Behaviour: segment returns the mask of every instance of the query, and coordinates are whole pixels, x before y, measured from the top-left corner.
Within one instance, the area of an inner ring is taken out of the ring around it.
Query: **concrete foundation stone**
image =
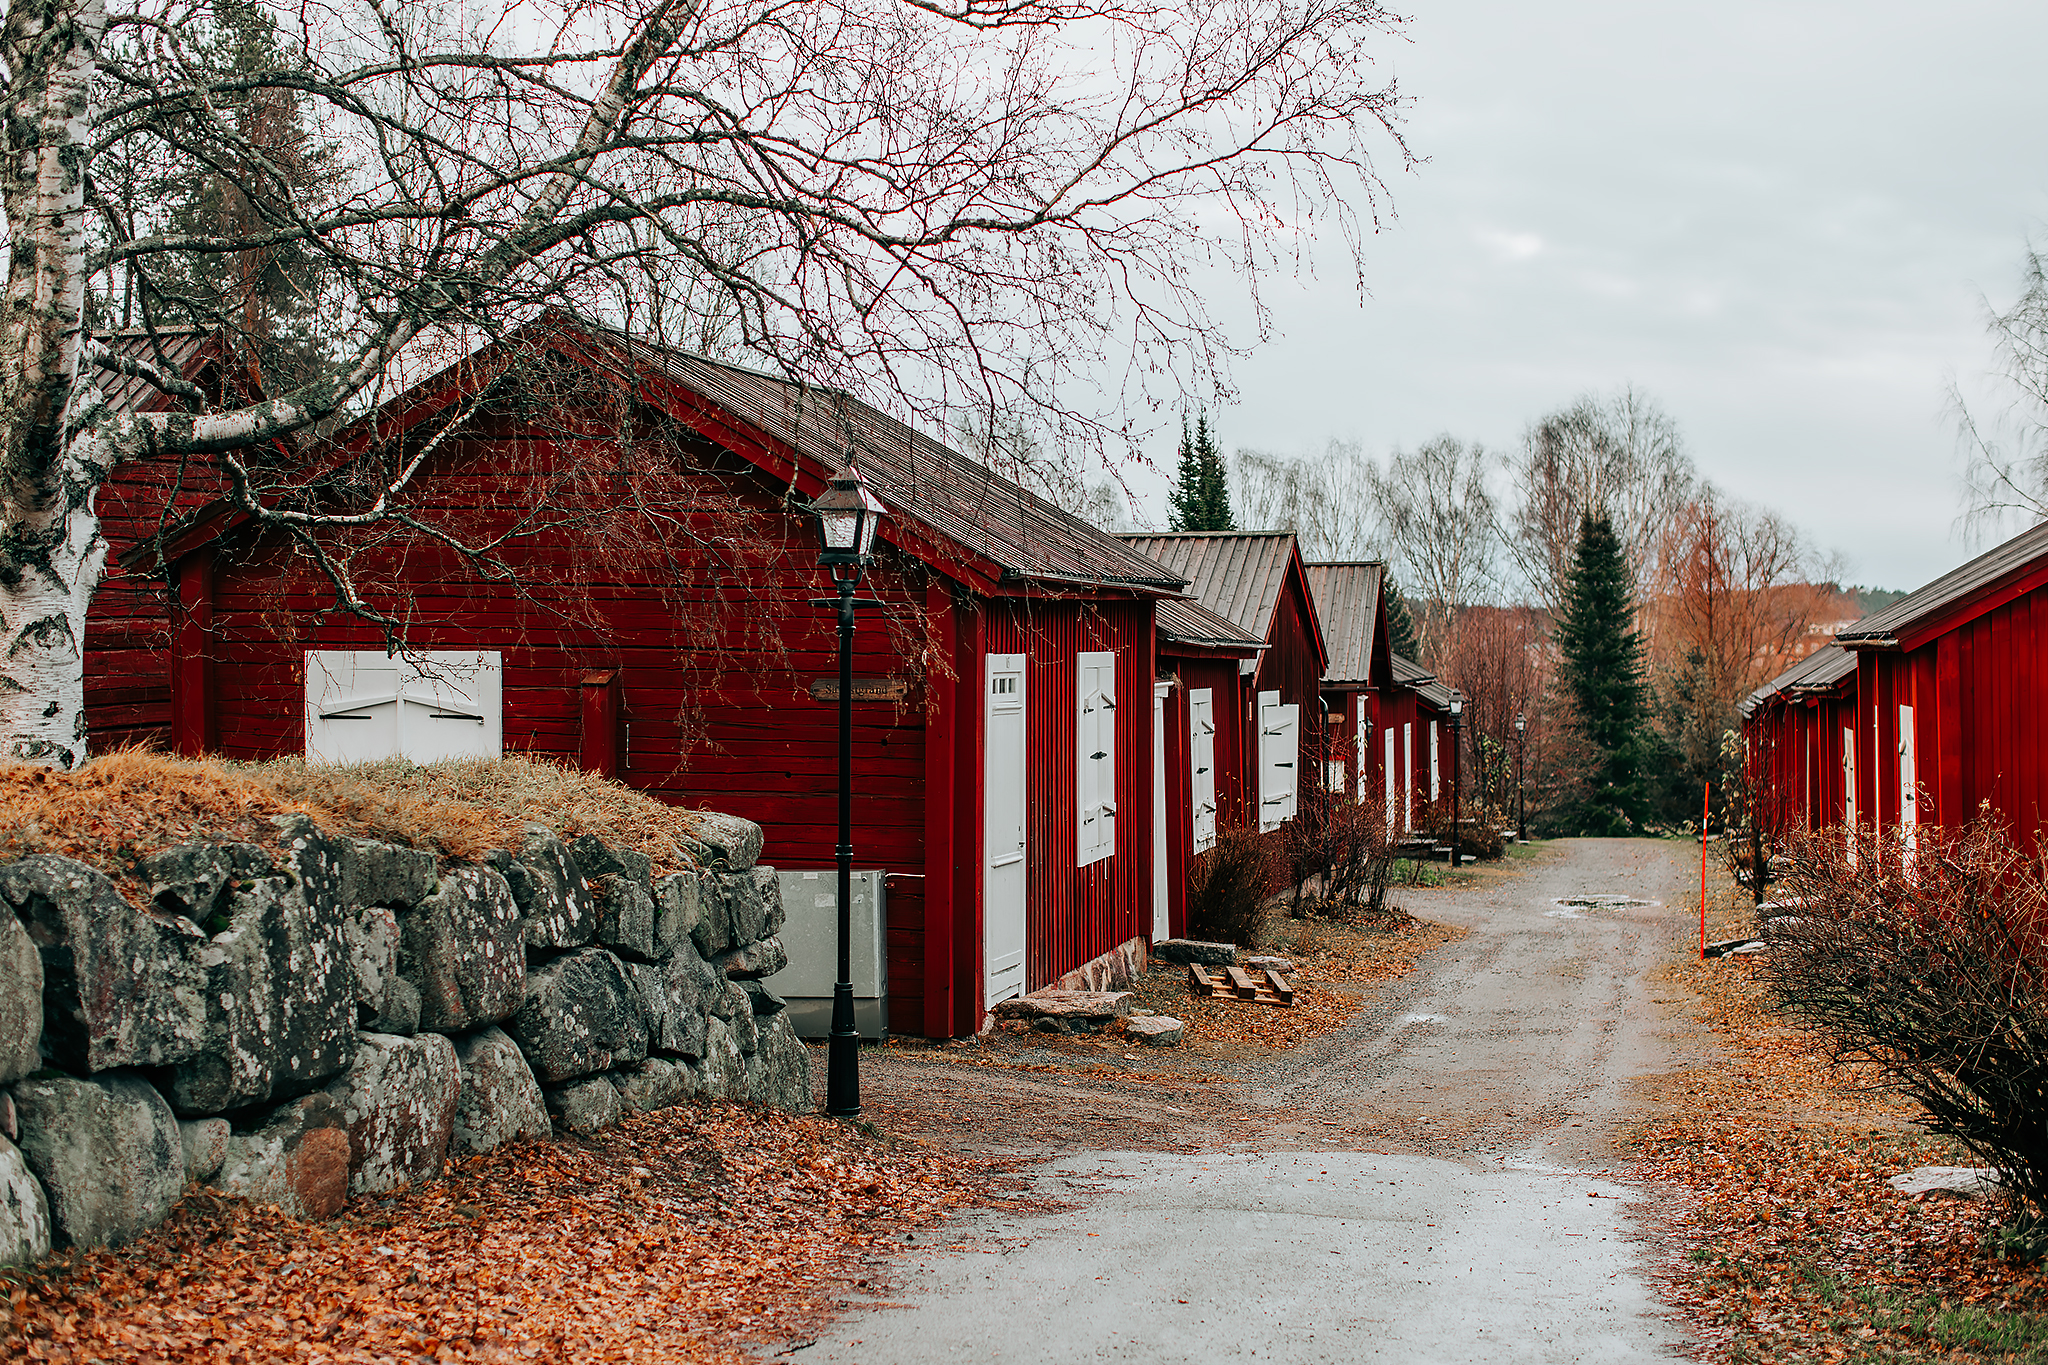
[[[325,1089],[340,1106],[350,1143],[350,1193],[379,1193],[440,1174],[447,1156],[461,1085],[454,1048],[446,1037],[429,1033],[409,1038],[365,1033],[350,1071]]]
[[[14,913],[0,905],[0,1085],[14,1081],[41,1067],[41,1038],[43,1018],[43,966],[35,944]]]
[[[303,1097],[272,1112],[257,1130],[230,1136],[216,1185],[223,1194],[256,1203],[274,1205],[294,1217],[320,1219],[333,1217],[345,1207],[349,1192],[352,1148],[342,1106],[324,1092]]]
[[[52,1248],[52,1233],[48,1203],[41,1186],[30,1171],[22,1153],[10,1142],[0,1137],[0,1265],[25,1264],[48,1254]]]
[[[579,1133],[593,1132],[617,1123],[623,1111],[619,1090],[605,1076],[596,1076],[545,1091],[546,1110],[569,1131]]]
[[[399,916],[399,972],[419,993],[419,1028],[440,1032],[462,1032],[502,1020],[518,1009],[525,993],[525,921],[506,878],[488,867],[458,866],[442,877],[435,892]]]
[[[183,1189],[184,1155],[177,1121],[168,1103],[148,1083],[132,1073],[116,1072],[81,1080],[68,1077],[23,1080],[13,1088],[21,1128],[20,1151],[47,1196],[53,1239],[60,1246],[118,1245],[160,1222],[171,1212]]]
[[[184,1156],[184,1180],[189,1183],[203,1183],[214,1178],[224,1163],[232,1130],[228,1121],[220,1117],[179,1121],[181,1145]]]
[[[493,1026],[454,1041],[460,1076],[460,1088],[451,1140],[451,1154],[460,1155],[487,1152],[510,1141],[546,1138],[552,1131],[540,1087],[518,1045],[502,1030]]]
[[[798,1036],[787,1015],[779,1013],[760,1020],[760,1038],[758,1047],[748,1062],[748,1095],[754,1102],[798,1113],[809,1112],[813,1107],[813,1083],[809,1051]]]
[[[507,1026],[542,1083],[550,1084],[605,1071],[617,1064],[636,1062],[648,1056],[647,1018],[636,988],[619,959],[603,948],[588,948],[566,954],[527,973],[524,1000]]]
[[[124,1066],[160,1066],[183,1062],[200,1052],[205,1022],[206,971],[199,958],[206,936],[183,916],[131,907],[102,873],[71,859],[40,853],[0,866],[0,900],[18,916],[41,958],[44,1050],[59,1067],[85,1075]]]

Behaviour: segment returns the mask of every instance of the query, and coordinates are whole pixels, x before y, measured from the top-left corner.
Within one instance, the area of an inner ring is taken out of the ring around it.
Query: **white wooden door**
[[[1845,851],[1851,866],[1855,865],[1857,854],[1855,834],[1857,825],[1857,793],[1854,726],[1844,726],[1841,731],[1842,749],[1843,821],[1845,828]]]
[[[309,761],[348,764],[402,756],[421,764],[468,757],[498,758],[502,753],[502,654],[497,651],[426,651],[393,657],[378,651],[307,651],[305,658],[305,736]]]
[[[1395,833],[1398,807],[1397,796],[1398,768],[1396,745],[1396,737],[1390,728],[1384,735],[1383,754],[1383,778],[1386,828],[1390,836]]]
[[[1441,798],[1439,741],[1439,727],[1437,721],[1433,720],[1428,723],[1428,762],[1430,801],[1436,804]]]
[[[986,658],[983,901],[984,1009],[1024,993],[1025,972],[1027,863],[1026,854],[1026,767],[1025,656],[993,654]]]
[[[1415,789],[1414,770],[1414,749],[1413,722],[1402,725],[1402,792],[1403,830],[1410,833],[1414,831],[1413,810]]]
[[[1217,836],[1217,807],[1213,689],[1192,689],[1189,695],[1191,836],[1193,853],[1199,854],[1214,846]]]
[[[1366,729],[1367,709],[1367,699],[1361,694],[1355,698],[1353,727],[1354,731],[1356,800],[1362,804],[1370,799],[1370,787],[1368,781],[1368,738]]]
[[[1171,937],[1169,922],[1168,818],[1166,792],[1166,744],[1165,705],[1172,686],[1169,682],[1155,681],[1153,693],[1152,731],[1153,753],[1152,777],[1153,789],[1153,859],[1151,935],[1154,940]]]
[[[1916,759],[1916,740],[1913,723],[1914,708],[1902,704],[1898,709],[1898,755],[1900,826],[1902,847],[1909,864],[1917,846],[1917,825],[1918,821]]]

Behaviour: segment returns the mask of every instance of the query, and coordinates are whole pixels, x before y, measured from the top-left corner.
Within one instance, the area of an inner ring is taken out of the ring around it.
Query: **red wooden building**
[[[304,752],[334,758],[514,751],[585,763],[672,803],[710,806],[761,822],[780,868],[831,867],[836,817],[836,707],[812,697],[812,682],[836,676],[832,615],[809,604],[827,588],[805,503],[849,453],[889,513],[856,646],[855,674],[885,681],[855,711],[857,864],[887,869],[889,1027],[940,1038],[975,1031],[993,1001],[1044,985],[1155,930],[1154,772],[1155,602],[1181,588],[1181,576],[902,423],[846,396],[652,345],[591,325],[558,320],[477,354],[394,400],[339,443],[335,475],[398,468],[435,442],[412,497],[443,528],[472,542],[507,536],[482,569],[429,536],[350,541],[344,571],[370,602],[405,622],[406,655],[387,659],[383,633],[335,607],[335,572],[279,531],[216,508],[169,545],[191,663],[176,672],[177,745],[255,759]]]
[[[1751,760],[1767,783],[1766,812],[1775,813],[1779,829],[1823,827],[1844,821],[1911,832],[1921,825],[1962,824],[1985,802],[2005,818],[2028,849],[2038,849],[2048,804],[2048,523],[2015,537],[1836,635],[1839,654],[1825,650],[1782,674],[1752,699],[1746,725]]]
[[[1304,569],[1326,642],[1329,663],[1320,683],[1328,743],[1325,784],[1361,802],[1384,792],[1382,745],[1374,742],[1380,702],[1394,687],[1393,660],[1387,637],[1383,597],[1385,566],[1380,562],[1310,563]]]
[[[1264,646],[1250,666],[1250,688],[1240,688],[1235,705],[1241,743],[1220,761],[1235,768],[1240,799],[1234,809],[1219,802],[1227,821],[1270,832],[1294,814],[1302,774],[1320,758],[1325,742],[1320,682],[1329,660],[1301,558],[1292,532],[1128,534],[1124,541],[1187,581],[1187,590],[1209,612],[1236,627],[1241,637]]]

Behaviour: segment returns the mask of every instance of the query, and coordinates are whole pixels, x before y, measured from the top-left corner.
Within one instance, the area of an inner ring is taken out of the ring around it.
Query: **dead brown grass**
[[[272,816],[304,812],[331,833],[408,844],[453,859],[475,859],[490,849],[517,844],[523,823],[538,820],[567,838],[586,833],[648,853],[660,873],[690,867],[693,816],[596,774],[520,757],[419,766],[405,761],[313,768],[296,759],[257,764],[175,757],[135,748],[105,754],[69,775],[26,764],[0,763],[0,861],[40,852],[59,853],[117,873],[166,846],[203,839],[273,842]]]

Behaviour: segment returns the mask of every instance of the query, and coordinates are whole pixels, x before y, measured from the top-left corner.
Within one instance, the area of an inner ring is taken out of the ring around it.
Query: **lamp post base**
[[[858,1117],[861,1111],[858,1065],[859,1034],[856,1026],[851,982],[839,981],[834,986],[832,1029],[828,1039],[826,1112],[828,1116],[846,1118]]]

